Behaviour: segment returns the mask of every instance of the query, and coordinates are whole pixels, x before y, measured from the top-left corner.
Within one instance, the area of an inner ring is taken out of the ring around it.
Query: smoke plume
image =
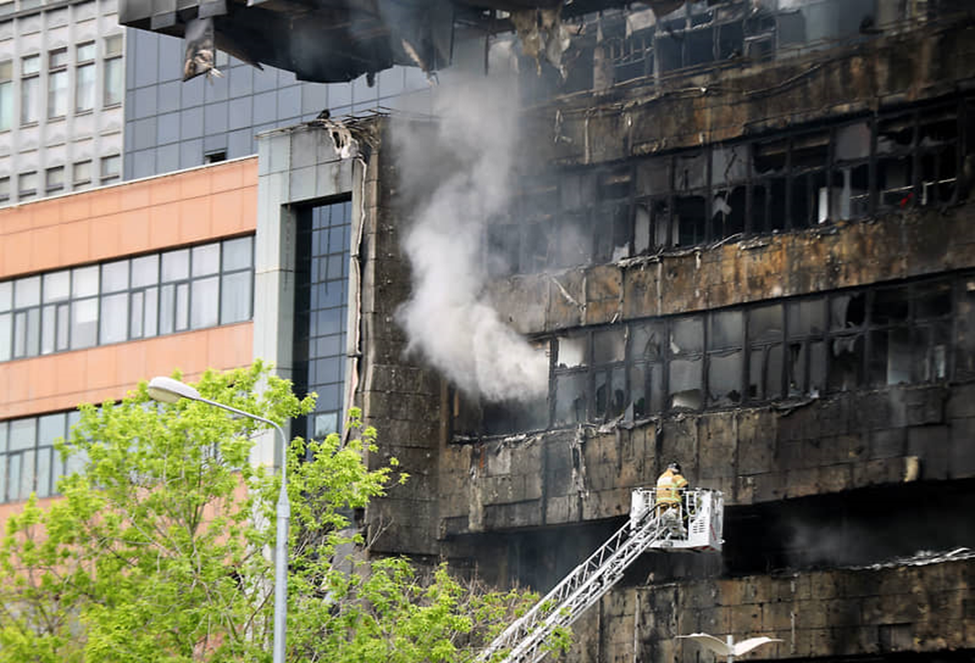
[[[396,315],[409,338],[408,350],[418,352],[466,392],[493,401],[534,398],[547,391],[547,358],[503,322],[486,295],[486,225],[507,212],[511,197],[512,174],[519,142],[516,80],[500,71],[503,63],[492,61],[493,74],[454,74],[438,88],[434,103],[435,121],[422,128],[408,122],[393,128],[402,195],[413,212],[410,225],[404,236],[403,247],[413,270],[412,294]]]

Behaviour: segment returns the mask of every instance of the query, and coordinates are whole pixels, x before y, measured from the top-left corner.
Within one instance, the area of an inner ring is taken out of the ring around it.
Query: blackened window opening
[[[805,229],[920,207],[942,206],[955,203],[968,193],[958,182],[964,160],[975,158],[975,148],[959,139],[975,133],[969,125],[975,116],[975,98],[849,120],[833,125],[797,129],[787,134],[726,143],[631,160],[626,163],[568,170],[521,187],[509,214],[494,219],[487,229],[489,271],[495,276],[537,272],[612,261],[740,237]]]
[[[689,412],[810,399],[861,390],[975,379],[975,272],[770,301],[698,313],[669,316],[579,330],[536,341],[540,348],[550,343],[551,367],[547,408],[541,401],[521,406],[482,407],[477,420],[460,412],[469,406],[455,403],[455,434],[505,434],[550,428],[567,428],[583,423],[629,422],[670,413]]]

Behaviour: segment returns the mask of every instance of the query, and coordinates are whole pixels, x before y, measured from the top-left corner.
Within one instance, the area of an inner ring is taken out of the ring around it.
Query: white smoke
[[[405,126],[394,127],[398,166],[405,197],[414,196],[419,200],[402,244],[414,272],[411,297],[397,312],[397,319],[409,337],[408,351],[417,351],[465,391],[493,401],[535,398],[547,392],[549,363],[544,353],[533,350],[528,342],[503,322],[485,294],[486,264],[485,228],[493,218],[506,212],[510,201],[515,152],[519,141],[516,80],[500,73],[489,77],[479,73],[445,81],[438,89],[434,104],[435,123],[426,132]]]

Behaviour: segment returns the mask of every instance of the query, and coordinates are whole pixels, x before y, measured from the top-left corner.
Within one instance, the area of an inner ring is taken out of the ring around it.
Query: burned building
[[[303,288],[331,267],[312,266],[332,236],[328,219],[338,207],[349,249],[348,289],[335,296],[348,320],[344,392],[381,432],[380,462],[394,454],[413,478],[370,506],[363,519],[373,553],[444,559],[493,583],[548,589],[626,520],[632,489],[652,484],[671,459],[679,459],[692,485],[721,490],[726,499],[724,552],[719,556],[644,555],[611,593],[577,622],[571,661],[710,661],[694,643],[676,637],[700,631],[739,639],[762,634],[782,640],[749,654],[755,659],[969,660],[975,650],[975,397],[975,214],[970,189],[975,163],[975,18],[966,3],[869,0],[760,1],[625,6],[566,19],[567,45],[553,58],[519,66],[521,134],[512,143],[488,112],[477,129],[443,131],[444,117],[394,117],[336,122],[329,118],[262,136],[257,245],[270,240],[283,261],[271,289],[296,293],[294,325],[254,321],[265,352],[305,385],[313,385],[318,345]],[[517,332],[517,348],[486,337],[488,327]],[[467,265],[476,276],[448,278],[444,263]],[[419,299],[425,277],[440,285],[433,302]],[[448,135],[485,158],[442,147]],[[348,148],[346,161],[335,157],[332,136]],[[404,157],[418,143],[427,161]]]

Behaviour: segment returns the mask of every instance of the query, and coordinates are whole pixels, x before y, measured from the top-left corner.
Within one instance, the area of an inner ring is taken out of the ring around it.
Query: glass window
[[[100,180],[101,184],[108,184],[119,180],[121,172],[121,157],[118,155],[112,155],[101,158]]]
[[[15,281],[14,294],[14,307],[19,309],[36,306],[40,303],[41,276],[34,276],[19,279]]]
[[[117,343],[127,340],[128,306],[128,293],[120,293],[101,298],[101,307],[100,318],[101,322],[99,344]]]
[[[39,119],[39,87],[40,55],[33,55],[21,59],[21,124],[29,124],[36,123]]]
[[[220,300],[220,324],[226,324],[248,320],[251,316],[251,303],[252,299],[251,290],[252,274],[248,271],[223,276],[221,283]]]
[[[98,328],[98,300],[93,298],[73,302],[71,310],[71,324],[70,345],[71,349],[77,349],[91,347],[97,344]]]
[[[80,113],[93,110],[95,102],[95,41],[76,46],[76,60],[77,58],[75,93],[75,111]]]
[[[189,252],[186,248],[180,250],[172,251],[162,254],[162,282],[168,282],[188,278],[189,274]]]
[[[29,171],[31,172],[21,173],[18,178],[18,195],[19,199],[25,199],[35,196],[37,192],[37,171]]]
[[[121,291],[128,288],[129,278],[129,262],[125,260],[102,264],[101,283],[101,292],[105,293]]]
[[[219,318],[218,314],[219,300],[219,279],[214,277],[197,280],[193,282],[191,300],[191,327],[197,329],[217,325]]]
[[[9,200],[10,194],[10,177],[4,177],[0,179],[0,202],[5,202]]]
[[[88,267],[75,268],[72,272],[72,296],[78,298],[97,295],[99,291],[99,273],[98,266],[90,266]]]
[[[0,361],[110,343],[247,320],[253,315],[253,268],[221,271],[221,242],[189,248],[0,282]],[[251,263],[252,238],[233,241],[230,264],[236,266]],[[319,313],[336,333],[340,332],[345,309],[339,300]],[[198,271],[206,274],[190,278],[192,261],[194,274]],[[335,294],[342,296],[343,288],[335,288]],[[581,337],[584,348],[588,337]],[[164,284],[159,286],[161,272]]]
[[[136,288],[150,285],[154,285],[158,282],[159,256],[156,254],[133,259],[131,262],[132,276],[132,287]]]
[[[68,299],[70,295],[70,273],[67,269],[62,271],[49,273],[44,275],[43,282],[43,299],[44,303],[49,303]]]
[[[48,194],[52,194],[60,191],[64,189],[64,166],[58,166],[56,167],[48,168],[46,172],[46,184],[45,189]]]
[[[207,275],[218,273],[220,266],[220,244],[209,244],[195,247],[191,251],[192,277]]]
[[[13,98],[14,94],[13,81],[13,62],[8,60],[0,63],[0,131],[5,131],[11,129],[13,125]]]
[[[64,117],[67,113],[68,103],[68,73],[67,69],[68,53],[66,48],[60,48],[49,52],[48,71],[48,119]]]
[[[79,188],[90,184],[91,180],[91,160],[86,160],[73,164],[73,184],[74,188]]]
[[[103,64],[104,70],[103,106],[121,105],[124,93],[124,67],[122,57],[122,35],[113,35],[104,39],[105,58]]]
[[[231,271],[250,268],[252,264],[252,237],[244,237],[238,239],[223,241],[222,252],[222,271]]]

